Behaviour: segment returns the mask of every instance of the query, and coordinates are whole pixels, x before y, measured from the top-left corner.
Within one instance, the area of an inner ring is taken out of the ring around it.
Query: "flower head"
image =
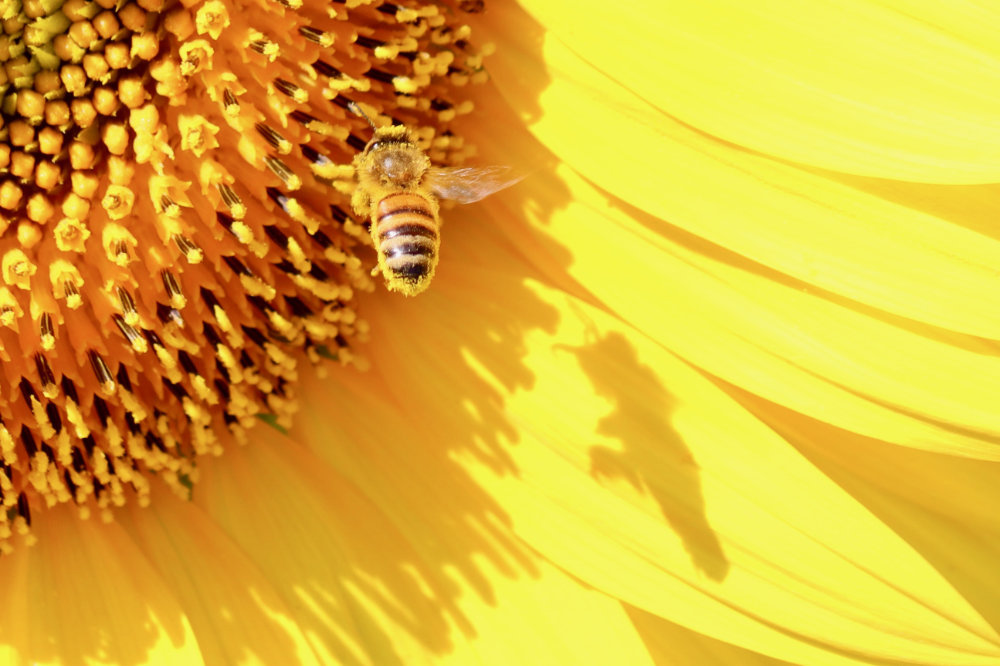
[[[303,275],[319,261],[293,221],[333,201],[339,252],[354,253],[343,167],[370,132],[342,98],[358,99],[365,114],[400,116],[418,135],[457,154],[460,136],[480,147],[482,163],[536,164],[525,184],[465,212],[444,209],[447,236],[433,287],[415,300],[378,292],[351,300],[370,325],[368,372],[346,369],[323,381],[308,366],[296,367],[301,409],[293,429],[255,428],[253,444],[197,463],[202,479],[189,499],[164,493],[157,474],[151,508],[124,507],[115,523],[77,521],[66,504],[35,521],[41,543],[0,560],[0,661],[413,664],[749,664],[991,666],[1000,660],[997,495],[997,331],[996,288],[996,107],[995,15],[986,6],[876,3],[644,3],[630,13],[603,1],[502,3],[453,4],[335,2],[329,7],[290,1],[268,15],[316,18],[313,47],[386,60],[362,72],[331,56],[312,68],[335,95],[333,112],[309,122],[305,148],[277,120],[234,135],[225,115],[237,110],[224,94],[221,116],[194,112],[208,103],[194,95],[176,110],[188,133],[141,149],[216,155],[235,139],[238,161],[264,150],[260,169],[242,168],[233,184],[270,179],[256,203],[243,192],[231,203],[229,244],[264,242],[254,216],[235,212],[255,205],[285,221],[282,260]],[[206,32],[183,42],[190,81],[224,60],[226,32],[260,6],[204,4]],[[489,61],[492,83],[442,103],[433,86],[480,77],[464,21],[499,46]],[[422,80],[426,59],[382,33],[389,16],[412,27],[431,60],[446,50],[466,61]],[[231,90],[240,110],[313,97],[306,83],[285,77],[273,96]],[[257,23],[246,62],[282,63],[288,47]],[[3,268],[14,282],[33,284],[41,272],[21,246]],[[117,189],[99,193],[125,221],[144,199]],[[102,247],[103,235],[78,222],[65,227],[67,244]],[[336,325],[350,347],[365,331],[345,301]],[[242,273],[223,281],[228,297],[280,284],[244,282]],[[291,398],[292,379],[253,394],[270,402]],[[292,348],[264,325],[270,350]],[[203,270],[215,250],[199,241]]]

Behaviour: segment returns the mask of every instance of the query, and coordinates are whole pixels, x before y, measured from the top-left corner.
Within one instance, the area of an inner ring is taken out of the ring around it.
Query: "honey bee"
[[[412,131],[402,124],[376,128],[355,103],[348,106],[372,125],[375,135],[353,161],[356,185],[351,204],[356,213],[369,219],[371,237],[378,255],[378,265],[371,273],[382,272],[388,289],[411,297],[426,290],[432,279],[439,259],[440,233],[439,199],[449,199],[461,203],[472,203],[518,182],[522,178],[509,176],[510,169],[506,167],[461,168],[435,167],[418,144]]]

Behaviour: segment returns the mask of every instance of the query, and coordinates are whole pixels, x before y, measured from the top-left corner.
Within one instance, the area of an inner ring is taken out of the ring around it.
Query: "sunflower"
[[[682,664],[865,664],[988,665],[1000,662],[998,323],[998,171],[1000,167],[997,24],[990,7],[900,3],[653,3],[626,15],[606,3],[283,2],[3,3],[6,79],[0,339],[6,390],[0,403],[4,533],[0,651],[3,663]],[[376,124],[407,124],[436,164],[511,164],[530,173],[525,182],[472,208],[444,208],[443,257],[430,291],[412,299],[389,293],[366,272],[375,259],[350,203],[350,162],[372,131],[347,102],[355,100]]]

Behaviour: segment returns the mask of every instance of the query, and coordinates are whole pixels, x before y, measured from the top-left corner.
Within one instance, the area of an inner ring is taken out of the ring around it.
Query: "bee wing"
[[[489,167],[433,167],[427,171],[426,183],[438,198],[453,200],[463,204],[476,202],[496,192],[511,186],[522,180],[525,174],[515,174],[513,168],[502,166],[491,166]]]

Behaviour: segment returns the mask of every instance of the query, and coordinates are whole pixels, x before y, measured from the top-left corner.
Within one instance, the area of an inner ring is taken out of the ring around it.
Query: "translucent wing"
[[[432,167],[426,174],[426,183],[439,198],[452,200],[465,204],[478,201],[498,191],[514,185],[525,177],[522,173],[517,175],[511,167],[499,166],[489,167]]]

